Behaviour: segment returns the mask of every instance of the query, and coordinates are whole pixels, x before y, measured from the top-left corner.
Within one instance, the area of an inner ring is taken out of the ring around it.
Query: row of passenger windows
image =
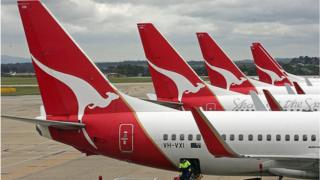
[[[292,136],[287,134],[283,136],[285,141],[290,141],[291,138],[291,136],[294,141],[299,141],[301,137],[302,141],[308,141],[308,140],[310,136],[311,141],[316,141],[317,138],[316,135],[307,135],[305,134],[301,136],[301,135],[296,134]],[[257,136],[257,140],[259,141],[263,141],[264,137],[266,141],[271,141],[272,139],[272,135],[270,134],[265,135],[259,134]],[[236,139],[236,135],[232,134],[229,135],[228,140],[226,134],[222,134],[222,138],[225,140],[235,141]],[[239,134],[237,137],[238,142],[239,141],[243,141],[245,137],[243,134]],[[250,134],[247,136],[247,140],[249,141],[253,141],[254,139],[254,135]],[[278,134],[275,136],[276,141],[281,141],[282,135]],[[177,140],[177,135],[175,134],[171,134],[171,140],[173,141]],[[169,135],[167,134],[163,134],[163,140],[166,141],[169,139]],[[180,133],[179,138],[181,141],[185,140],[185,135]],[[190,141],[194,140],[193,139],[193,135],[188,133],[187,138]],[[201,140],[201,135],[199,134],[198,133],[195,137],[196,140],[199,141]]]
[[[316,135],[310,135],[312,136],[305,135],[307,134],[301,135],[303,136],[297,134],[293,135],[294,136],[286,134],[288,135],[284,135],[284,140],[286,141],[290,141],[291,138],[291,136],[294,141],[299,141],[300,137],[302,140],[303,141],[308,141],[309,136],[310,137],[311,141],[316,141]],[[259,141],[263,141],[264,137],[267,141],[271,141],[272,140],[272,136],[273,135],[269,134],[263,136],[262,134],[258,134],[257,136],[257,140]],[[234,134],[230,134],[228,140],[233,141],[237,140],[236,139],[236,137]],[[239,134],[237,138],[239,142],[244,140],[244,136],[243,134]],[[253,141],[254,139],[254,135],[250,134],[247,136],[247,140],[249,141]],[[278,133],[275,137],[276,141],[281,141],[282,136],[279,134]],[[222,133],[222,138],[225,140],[227,140],[227,135],[223,134]]]
[[[300,111],[307,112],[318,111],[318,109],[312,109],[314,110],[308,109],[309,110],[301,109],[283,109],[283,111]],[[235,109],[235,111],[255,111],[255,109]]]
[[[175,141],[176,139],[177,141],[177,135],[175,134],[171,134],[171,140]],[[169,139],[169,135],[167,134],[163,134],[163,140],[166,141]],[[188,140],[191,141],[193,140],[193,134],[188,134],[187,137]],[[180,134],[179,137],[179,139],[182,140],[180,141],[185,140],[185,136],[184,134]],[[199,141],[201,140],[201,135],[199,134],[198,133],[195,137],[196,140]]]

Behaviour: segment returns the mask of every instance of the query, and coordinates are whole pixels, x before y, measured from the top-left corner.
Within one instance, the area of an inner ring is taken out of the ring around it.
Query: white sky
[[[250,44],[255,41],[260,41],[274,57],[294,57],[302,55],[319,56],[319,0],[270,0],[266,1],[256,0],[183,0],[179,1],[167,0],[156,1],[144,0],[111,0],[107,1],[99,0],[60,0],[42,1],[51,11],[78,43],[94,61],[116,61],[145,59],[136,24],[140,22],[152,22],[183,57],[187,60],[203,60],[195,34],[196,31],[209,32],[223,49],[233,60],[252,59]],[[2,0],[1,15],[1,54],[24,57],[29,57],[28,50],[16,3],[12,0]]]

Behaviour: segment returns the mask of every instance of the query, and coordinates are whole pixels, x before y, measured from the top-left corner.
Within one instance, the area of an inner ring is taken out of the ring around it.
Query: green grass
[[[21,77],[17,76],[19,77],[1,77],[1,85],[3,86],[18,85],[37,85],[37,82],[36,77]],[[9,96],[28,95],[36,95],[40,94],[38,87],[14,87],[16,88],[16,92],[10,93],[1,93],[1,96]],[[110,78],[108,79],[112,82],[110,83],[136,83],[151,82],[151,78],[149,77],[115,77],[114,78]]]
[[[33,84],[37,84],[37,82],[36,77],[22,77],[16,76],[18,77],[1,77],[1,85],[24,85],[24,84],[28,85]]]
[[[110,82],[113,83],[136,83],[151,82],[151,77],[117,77],[115,78],[109,78]]]
[[[1,77],[1,84],[4,85],[33,85],[37,84],[37,82],[36,77]],[[151,77],[114,77],[108,79],[113,83],[138,83],[147,82],[151,82]]]
[[[1,96],[12,96],[27,95],[39,95],[40,93],[38,87],[17,87],[16,90],[16,92],[8,93],[1,93]]]

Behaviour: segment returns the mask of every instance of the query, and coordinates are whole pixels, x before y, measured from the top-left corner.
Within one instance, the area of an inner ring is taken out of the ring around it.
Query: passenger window
[[[201,140],[201,135],[199,134],[196,135],[196,140],[199,141]]]
[[[163,140],[166,141],[168,140],[168,134],[164,134],[163,136]]]
[[[230,137],[230,141],[234,141],[235,137],[234,134],[231,134]]]
[[[191,134],[188,135],[188,140],[191,141],[193,140],[193,135]]]
[[[299,135],[294,135],[294,141],[299,141]]]
[[[251,133],[249,136],[248,134],[248,139],[249,141],[253,141],[253,135]]]
[[[175,141],[176,139],[176,134],[172,134],[171,136],[171,140]]]
[[[222,134],[222,137],[225,142],[226,140],[226,135],[224,134]]]
[[[243,135],[241,134],[239,134],[238,139],[239,141],[243,141]]]
[[[308,139],[306,134],[304,134],[303,137],[303,141],[307,141],[307,139]]]
[[[316,135],[312,135],[311,137],[311,141],[316,141]]]
[[[276,141],[280,141],[281,139],[281,135],[277,134],[279,135],[276,135]]]
[[[262,141],[263,138],[261,134],[259,134],[258,137],[258,141]]]
[[[290,141],[290,135],[286,134],[288,135],[285,135],[285,139],[286,141]]]
[[[184,139],[184,134],[180,134],[180,140],[183,141]]]
[[[267,140],[267,141],[271,141],[271,135],[269,134],[266,136]]]

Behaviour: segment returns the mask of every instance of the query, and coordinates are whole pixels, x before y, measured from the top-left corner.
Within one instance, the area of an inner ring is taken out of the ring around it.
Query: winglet
[[[250,91],[250,95],[253,101],[256,111],[269,111],[268,109],[259,97],[255,91]]]
[[[293,83],[296,91],[298,95],[299,94],[306,94],[299,84],[298,83],[294,81]]]
[[[296,94],[294,90],[292,88],[290,84],[286,83],[284,83],[285,88],[286,87],[288,94]]]
[[[197,125],[202,135],[206,145],[210,153],[216,157],[227,157],[236,158],[241,156],[232,150],[229,146],[223,139],[221,136],[214,127],[209,121],[200,109],[192,107],[191,110]]]
[[[306,77],[305,79],[307,86],[313,86],[310,80],[308,80],[310,79]]]
[[[271,110],[274,111],[283,111],[283,108],[281,106],[272,95],[268,90],[263,89],[263,92],[267,100]]]

